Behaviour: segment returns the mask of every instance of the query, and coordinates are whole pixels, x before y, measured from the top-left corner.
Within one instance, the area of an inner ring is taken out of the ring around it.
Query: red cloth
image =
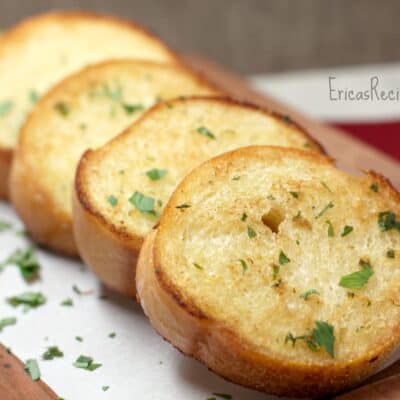
[[[346,131],[350,134],[362,140],[400,160],[400,121],[395,122],[359,123],[336,123],[334,125]]]

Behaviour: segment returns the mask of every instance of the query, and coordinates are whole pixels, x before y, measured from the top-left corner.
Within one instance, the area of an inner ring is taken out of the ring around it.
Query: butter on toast
[[[74,206],[74,230],[80,255],[105,283],[116,290],[129,296],[135,296],[134,277],[136,260],[144,238],[156,223],[166,203],[179,181],[193,168],[205,160],[223,152],[252,144],[271,144],[304,148],[317,151],[322,149],[301,128],[286,118],[248,104],[222,98],[189,98],[170,101],[155,106],[121,135],[97,150],[87,152],[81,160],[76,176]]]
[[[35,241],[52,249],[71,255],[78,255],[73,235],[71,198],[75,170],[81,156],[87,149],[94,149],[102,145],[125,129],[149,107],[159,101],[184,95],[220,93],[212,85],[182,66],[161,64],[149,61],[117,60],[93,65],[67,78],[44,96],[38,103],[22,128],[19,142],[15,154],[10,179],[10,194],[12,202],[30,234]]]
[[[352,177],[336,169],[327,158],[315,153],[292,149],[255,146],[224,154],[203,164],[190,173],[178,187],[169,201],[157,227],[147,238],[140,254],[136,278],[138,296],[145,312],[156,330],[182,352],[203,362],[212,370],[229,380],[251,388],[277,395],[318,398],[354,386],[376,370],[400,343],[400,194],[382,177],[374,173],[361,177]]]
[[[135,58],[170,63],[177,63],[177,56],[157,38],[133,23],[116,18],[83,12],[55,12],[32,17],[18,24],[0,36],[0,197],[8,197],[8,176],[12,158],[12,154],[18,140],[20,128],[37,101],[49,88],[68,75],[90,64],[113,58]]]

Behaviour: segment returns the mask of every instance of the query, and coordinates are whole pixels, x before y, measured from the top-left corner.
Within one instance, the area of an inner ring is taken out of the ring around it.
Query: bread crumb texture
[[[174,194],[161,220],[155,243],[155,262],[183,304],[191,304],[209,318],[218,321],[235,332],[254,350],[274,358],[304,364],[326,364],[363,359],[398,341],[400,326],[400,218],[399,195],[379,176],[352,177],[336,169],[324,157],[294,150],[253,147],[225,155],[204,164],[187,177]],[[313,336],[317,321],[324,321],[333,328],[334,343],[332,356]],[[356,283],[344,284],[343,277],[368,269],[369,273]],[[234,114],[226,120],[235,122]]]
[[[89,155],[82,166],[79,175],[85,195],[93,210],[120,232],[142,239],[157,222],[169,198],[178,184],[195,166],[216,155],[240,147],[257,144],[266,144],[319,150],[318,146],[300,128],[281,117],[275,116],[251,106],[224,99],[194,98],[190,99],[179,99],[162,104],[153,109],[121,136]],[[153,212],[145,209],[133,201],[132,197],[136,192],[145,197]],[[113,196],[118,200],[117,204],[110,204],[108,196]],[[217,186],[211,185],[212,190],[219,190]]]
[[[36,184],[51,200],[55,208],[71,219],[71,194],[76,167],[81,156],[88,149],[94,149],[104,144],[125,129],[143,114],[145,110],[159,101],[180,95],[201,94],[214,94],[215,90],[196,76],[180,67],[163,65],[151,62],[131,61],[112,61],[90,67],[66,80],[42,99],[24,126],[14,167],[16,176],[20,170],[37,176]],[[112,170],[104,176],[105,181],[110,181]],[[128,150],[131,156],[136,155]]]
[[[20,128],[40,96],[61,79],[87,65],[108,59],[123,58],[135,58],[165,62],[175,62],[175,56],[162,42],[132,24],[112,18],[87,13],[62,12],[46,14],[28,19],[0,37],[0,146],[11,150],[16,145]]]

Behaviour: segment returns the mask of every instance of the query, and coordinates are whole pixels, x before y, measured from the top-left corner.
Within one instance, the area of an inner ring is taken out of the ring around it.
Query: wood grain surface
[[[392,158],[347,135],[343,132],[314,120],[272,99],[258,93],[250,87],[244,79],[230,72],[225,71],[215,64],[198,56],[186,56],[187,63],[217,83],[234,97],[261,105],[288,115],[305,127],[314,136],[319,140],[329,154],[338,159],[338,165],[352,172],[356,172],[362,169],[372,169],[383,174],[391,179],[395,186],[400,187],[400,165]],[[24,370],[22,362],[12,355],[8,353],[6,349],[0,345],[0,400],[57,400],[56,394],[41,380],[34,382]],[[395,400],[400,399],[400,361],[365,381],[363,387],[345,395],[339,396],[336,400]]]
[[[43,381],[39,380],[34,382],[29,375],[25,372],[23,363],[18,358],[11,354],[0,344],[0,400],[53,400],[57,399],[57,396]]]

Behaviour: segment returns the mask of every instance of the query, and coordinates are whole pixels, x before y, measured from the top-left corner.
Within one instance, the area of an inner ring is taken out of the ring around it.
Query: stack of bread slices
[[[57,252],[82,258],[106,285],[127,296],[137,298],[154,328],[176,348],[206,364],[211,370],[233,382],[272,394],[301,397],[330,395],[356,385],[382,365],[400,343],[400,196],[385,178],[371,171],[363,177],[352,177],[337,169],[319,144],[297,124],[285,116],[227,97],[223,90],[185,66],[179,55],[157,38],[131,22],[80,12],[57,12],[34,17],[15,26],[0,38],[0,196],[10,199],[34,241]]]

